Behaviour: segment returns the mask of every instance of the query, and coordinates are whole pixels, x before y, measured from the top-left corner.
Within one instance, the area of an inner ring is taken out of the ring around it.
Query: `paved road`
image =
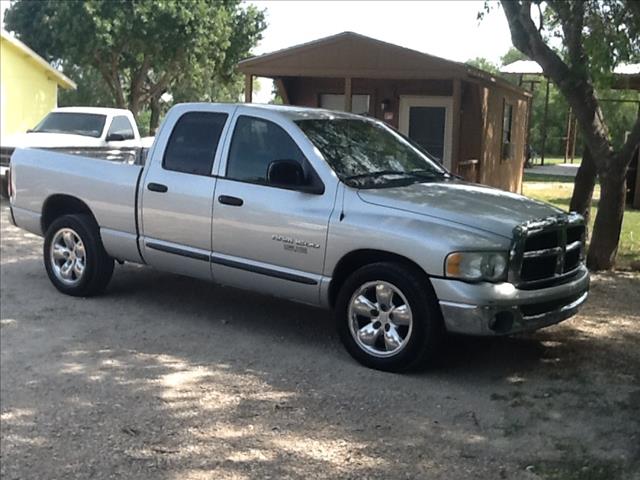
[[[542,165],[535,166],[531,168],[524,168],[525,173],[531,173],[545,175],[562,176],[571,177],[575,177],[580,164],[575,163],[575,164],[566,163],[564,164],[555,164],[540,166]]]
[[[392,375],[366,369],[353,362],[338,343],[330,317],[322,311],[130,265],[118,268],[106,296],[92,299],[69,298],[57,293],[46,279],[40,257],[41,240],[9,226],[3,206],[0,280],[1,330],[0,341],[1,475],[2,479],[218,479],[355,478],[504,479],[574,478],[577,470],[592,479],[639,479],[640,359],[640,276],[596,277],[592,300],[582,316],[534,335],[498,340],[451,340],[441,366],[415,375]]]

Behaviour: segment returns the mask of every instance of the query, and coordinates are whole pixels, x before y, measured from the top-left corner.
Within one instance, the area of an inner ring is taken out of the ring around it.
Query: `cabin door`
[[[451,169],[452,142],[452,111],[453,101],[451,97],[433,96],[400,96],[399,130],[420,145],[440,161],[446,168]]]

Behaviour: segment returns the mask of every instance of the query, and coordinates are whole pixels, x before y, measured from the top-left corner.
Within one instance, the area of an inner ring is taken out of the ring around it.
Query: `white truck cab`
[[[5,137],[1,139],[0,152],[0,175],[2,182],[2,194],[6,193],[6,178],[11,156],[16,148],[69,149],[98,149],[139,148],[151,146],[152,139],[141,139],[135,119],[131,111],[125,109],[94,107],[61,107],[53,110],[49,113],[33,128],[26,132]]]

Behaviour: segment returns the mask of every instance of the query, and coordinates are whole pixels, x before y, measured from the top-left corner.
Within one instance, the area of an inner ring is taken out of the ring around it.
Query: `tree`
[[[473,67],[478,68],[487,72],[494,74],[499,74],[499,67],[487,59],[483,57],[478,57],[471,59],[466,62],[465,63]]]
[[[75,106],[79,105],[88,106],[104,106],[113,104],[113,98],[111,92],[103,80],[101,74],[95,69],[91,67],[83,68],[73,65],[64,65],[64,73],[77,84],[77,90],[59,90],[58,95],[58,106]]]
[[[591,239],[587,260],[588,267],[595,270],[608,269],[614,266],[623,218],[626,189],[626,174],[634,148],[640,141],[640,116],[637,115],[626,141],[619,149],[614,147],[607,122],[596,93],[595,86],[606,84],[611,77],[613,69],[618,63],[637,61],[640,57],[640,2],[629,0],[548,1],[502,0],[501,4],[508,22],[514,46],[541,66],[545,75],[553,81],[572,109],[577,119],[588,154],[587,161],[583,162],[578,176],[572,205],[582,212],[589,206],[596,172],[600,180],[601,196]],[[553,49],[553,39],[560,40],[562,47],[559,52]]]
[[[160,99],[164,93],[181,84],[192,82],[205,84],[213,79],[229,81],[233,78],[233,67],[237,61],[245,57],[260,38],[265,26],[263,13],[252,6],[241,7],[240,0],[224,0],[213,2],[202,0],[179,1],[171,0],[70,0],[63,2],[55,0],[30,1],[20,0],[10,6],[5,17],[6,28],[16,32],[17,36],[49,61],[68,63],[82,69],[92,68],[99,72],[117,107],[130,109],[136,117],[146,103],[151,111],[151,131],[157,126]]]
[[[525,54],[513,47],[510,47],[508,51],[501,57],[501,62],[502,66],[507,65],[519,60],[529,60]]]

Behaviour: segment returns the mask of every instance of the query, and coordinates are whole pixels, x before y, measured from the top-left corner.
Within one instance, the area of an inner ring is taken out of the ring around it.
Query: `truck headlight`
[[[447,256],[445,263],[445,276],[470,281],[483,281],[496,282],[505,280],[507,271],[507,254],[503,252],[453,252]]]

